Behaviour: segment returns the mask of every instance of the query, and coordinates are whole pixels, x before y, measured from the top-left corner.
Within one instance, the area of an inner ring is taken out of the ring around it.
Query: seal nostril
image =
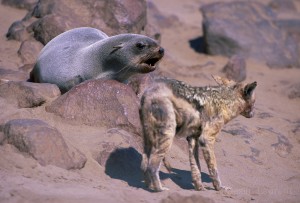
[[[161,47],[160,46],[159,52],[160,54],[164,54],[164,49]]]

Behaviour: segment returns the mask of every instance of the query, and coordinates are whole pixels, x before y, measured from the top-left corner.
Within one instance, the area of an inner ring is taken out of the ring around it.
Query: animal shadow
[[[192,183],[191,171],[184,170],[172,168],[172,172],[171,174],[169,173],[160,172],[160,178],[163,180],[169,178],[182,189],[190,190],[194,189],[194,187]],[[212,182],[212,181],[208,174],[201,172],[201,176],[202,182],[208,183]]]
[[[127,148],[118,148],[113,151],[109,156],[106,162],[105,167],[105,173],[110,177],[114,179],[118,179],[127,182],[129,186],[138,188],[142,188],[148,190],[143,182],[144,180],[143,174],[141,168],[142,156],[137,150],[132,147]],[[163,180],[170,179],[182,189],[194,189],[192,183],[191,172],[189,171],[178,169],[173,168],[171,174],[162,172],[160,172],[160,178]],[[202,177],[202,181],[207,183],[211,182],[210,177],[205,173],[201,173]]]
[[[205,37],[202,36],[189,40],[189,44],[191,48],[195,50],[196,52],[201,53],[205,53],[206,51],[204,38]]]
[[[137,150],[132,147],[128,147],[130,148],[118,148],[111,153],[108,158],[105,165],[105,173],[112,178],[122,180],[128,183],[128,185],[133,187],[140,188],[146,188],[143,182],[143,175],[141,169],[142,156]]]

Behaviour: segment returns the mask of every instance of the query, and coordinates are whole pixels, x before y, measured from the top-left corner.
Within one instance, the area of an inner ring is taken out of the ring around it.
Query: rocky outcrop
[[[3,130],[4,134],[4,138],[1,143],[6,142],[13,145],[20,151],[26,153],[30,155],[39,162],[42,166],[49,165],[54,165],[66,169],[79,169],[83,168],[87,159],[81,152],[72,146],[67,144],[64,140],[60,132],[56,129],[50,126],[46,123],[40,120],[32,119],[16,119],[8,122],[4,125]]]
[[[222,71],[224,72],[227,78],[235,81],[240,82],[246,79],[246,62],[244,58],[240,56],[236,55],[235,55],[231,57],[228,62],[224,67]]]
[[[11,6],[16,8],[25,9],[29,10],[34,8],[34,7],[38,1],[39,0],[2,0],[1,4]]]
[[[14,104],[15,104],[20,108],[30,108],[39,106],[58,97],[61,94],[59,89],[56,85],[52,84],[42,83],[33,83],[21,81],[9,81],[2,84],[0,86],[0,96]]]
[[[203,20],[204,38],[206,46],[206,53],[214,55],[222,55],[230,57],[236,54],[238,54],[247,58],[253,58],[257,60],[265,62],[268,66],[276,68],[281,67],[300,67],[300,59],[299,61],[300,49],[297,40],[284,30],[280,29],[274,22],[276,19],[276,15],[271,8],[260,3],[252,1],[248,2],[244,1],[234,1],[236,2],[222,3],[213,3],[202,7],[201,9],[204,18]]]
[[[30,38],[34,38],[39,41],[44,45],[59,34],[73,28],[86,26],[87,27],[92,27],[100,29],[109,35],[113,35],[123,33],[140,33],[146,26],[146,0],[127,0],[123,1],[113,0],[100,1],[96,0],[68,0],[64,1],[58,0],[40,0],[33,9],[29,11],[27,15],[23,19],[12,24],[7,34],[8,39],[14,39],[23,41]]]
[[[25,80],[29,79],[29,74],[25,71],[20,70],[22,71],[20,71],[3,68],[0,68],[0,84],[6,81],[12,80],[17,81],[27,81]]]
[[[22,60],[23,63],[26,64],[33,64],[35,63],[38,56],[43,47],[43,46],[40,42],[31,40],[27,40],[23,41],[18,51],[18,54]]]
[[[128,86],[113,80],[91,80],[82,83],[76,86],[66,93],[55,100],[48,106],[46,106],[46,111],[60,116],[65,119],[92,126],[120,127],[134,133],[141,133],[141,126],[139,116],[139,101],[133,90]]]

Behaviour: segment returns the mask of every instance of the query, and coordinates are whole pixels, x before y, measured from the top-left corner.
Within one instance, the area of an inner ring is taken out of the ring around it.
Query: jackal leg
[[[171,146],[174,135],[160,135],[158,142],[159,144],[158,143],[159,148],[152,147],[151,153],[149,157],[148,164],[145,174],[146,179],[148,179],[150,184],[147,184],[149,188],[155,191],[159,191],[168,190],[168,188],[162,187],[160,179],[159,174],[160,167],[165,155],[169,150]]]
[[[189,158],[191,170],[192,178],[193,183],[196,190],[204,190],[201,179],[201,172],[199,160],[198,153],[198,142],[197,144],[198,139],[192,136],[188,136],[187,139],[189,146]]]
[[[200,172],[200,176],[201,174],[201,169],[199,157],[199,139],[198,137],[195,141],[195,147],[194,154],[197,165]]]
[[[213,183],[214,188],[218,191],[222,189],[223,189],[227,190],[231,188],[223,186],[222,185],[219,176],[217,168],[216,158],[215,157],[214,148],[215,136],[211,136],[209,140],[208,138],[205,143],[202,147],[203,155],[208,167],[209,173]]]
[[[155,191],[160,191],[168,189],[163,187],[162,187],[159,176],[159,169],[163,160],[168,170],[170,168],[165,159],[165,155],[169,150],[172,144],[175,135],[176,129],[176,120],[174,111],[172,103],[168,100],[161,100],[157,99],[145,104],[149,106],[144,106],[143,110],[144,144],[144,148],[145,158],[144,165],[145,181],[147,186],[151,189]]]

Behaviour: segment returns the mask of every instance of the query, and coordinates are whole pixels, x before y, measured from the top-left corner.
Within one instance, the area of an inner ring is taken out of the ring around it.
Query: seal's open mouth
[[[163,57],[153,57],[155,58],[150,58],[146,60],[141,63],[140,64],[140,70],[142,73],[146,73],[154,71],[156,68],[156,66],[157,62]]]
[[[147,60],[143,63],[149,64],[147,65],[151,66],[155,66],[155,64],[162,58],[151,58]]]

